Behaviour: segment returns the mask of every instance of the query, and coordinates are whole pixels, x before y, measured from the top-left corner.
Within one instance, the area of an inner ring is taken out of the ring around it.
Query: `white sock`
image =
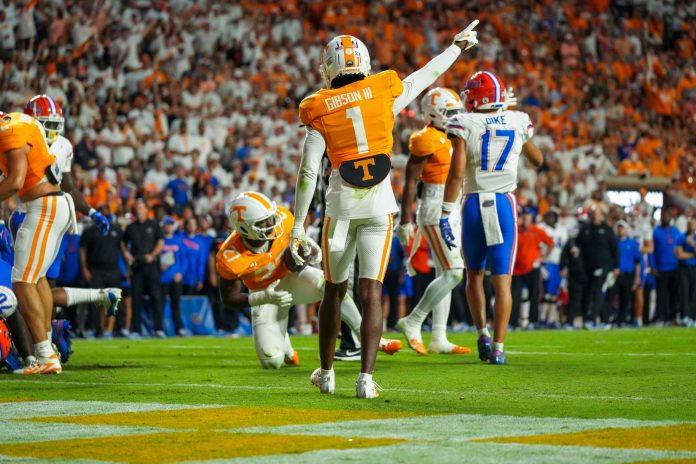
[[[498,350],[502,352],[503,350],[504,352],[504,343],[500,343],[494,342],[493,345],[493,350]]]
[[[364,380],[369,381],[373,380],[372,379],[372,374],[364,373],[360,373],[358,377],[358,381]]]
[[[461,280],[461,274],[458,274],[458,271],[448,271],[439,276],[430,283],[426,289],[421,299],[408,317],[409,324],[413,324],[417,327],[421,326],[430,312],[448,296],[451,298],[451,292]],[[447,315],[449,312],[449,306],[448,304]]]
[[[87,303],[94,303],[100,300],[100,291],[97,289],[67,288],[63,288],[66,294],[67,300],[67,306],[73,306],[78,304]]]
[[[447,322],[450,311],[451,297],[451,291],[439,302],[437,303],[432,312],[432,336],[431,343],[440,344],[444,344],[448,343],[447,336]]]
[[[333,374],[333,368],[327,370],[323,369],[320,370],[320,375],[323,376],[328,376],[332,374]]]
[[[32,363],[36,361],[36,357],[32,355],[29,355],[23,359],[24,363],[24,366],[28,366],[32,364]]]
[[[482,328],[484,329],[479,329],[477,330],[479,337],[482,335],[484,335],[488,337],[490,337],[490,334],[487,327]]]
[[[42,358],[47,358],[51,357],[54,353],[50,340],[46,340],[41,342],[34,344],[34,351],[37,358],[44,357]]]
[[[52,330],[51,330],[47,332],[47,339],[50,343],[52,340]]]

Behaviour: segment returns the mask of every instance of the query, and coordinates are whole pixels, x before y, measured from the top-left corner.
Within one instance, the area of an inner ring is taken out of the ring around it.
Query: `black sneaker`
[[[336,351],[335,350],[334,359],[338,361],[359,361],[361,358],[361,349],[340,349]]]

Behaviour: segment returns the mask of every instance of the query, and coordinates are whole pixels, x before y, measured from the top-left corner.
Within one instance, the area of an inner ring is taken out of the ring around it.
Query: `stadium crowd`
[[[613,175],[669,178],[681,196],[696,200],[696,66],[694,62],[696,5],[692,2],[643,0],[481,2],[406,0],[396,9],[393,1],[192,1],[66,1],[2,0],[0,12],[0,110],[18,112],[35,93],[47,93],[60,103],[66,118],[66,135],[74,145],[75,178],[91,205],[109,214],[122,232],[134,221],[138,198],[148,207],[148,215],[164,228],[164,238],[179,237],[182,252],[174,257],[180,271],[162,273],[167,293],[203,294],[211,299],[218,330],[234,331],[237,317],[221,309],[211,255],[227,233],[225,203],[242,191],[256,190],[291,208],[304,131],[299,124],[297,106],[303,97],[320,86],[318,67],[322,46],[339,31],[361,37],[373,52],[373,70],[391,68],[404,75],[427,61],[471,16],[481,19],[480,42],[473,59],[460,59],[438,84],[457,89],[475,69],[494,69],[518,95],[520,109],[529,113],[535,124],[535,141],[548,160],[539,172],[526,166],[521,169],[517,197],[523,211],[521,227],[554,220],[571,240],[584,240],[577,220],[591,217],[583,231],[602,224],[610,230],[639,238],[638,248],[654,240],[656,259],[660,232],[653,240],[654,210],[644,199],[629,209],[608,201],[606,179]],[[540,245],[538,257],[520,245],[515,314],[520,314],[522,294],[530,294],[529,315],[519,320],[562,322],[547,315],[558,304],[535,290],[548,272],[542,261],[559,266],[564,257],[570,315],[585,315],[588,323],[620,321],[608,307],[606,276],[619,268],[617,245],[607,244],[612,265],[601,263],[601,274],[586,276],[585,297],[573,298],[573,258],[593,259],[591,245],[565,248],[567,238],[557,246],[557,257]],[[646,323],[653,305],[657,321],[675,321],[679,307],[681,319],[693,316],[695,300],[684,288],[695,288],[696,274],[687,257],[661,268],[646,256],[642,267],[656,269],[659,294],[655,306],[646,298]],[[401,194],[409,134],[423,126],[416,103],[398,115],[394,147],[395,193]],[[391,290],[390,322],[406,310],[412,293],[403,274],[405,253],[395,246],[390,272],[402,292]],[[674,211],[676,231],[664,241],[673,248],[687,230],[693,235],[693,211]],[[68,256],[70,284],[90,282],[90,266]],[[453,311],[453,326],[462,327],[467,311]],[[617,289],[625,316],[625,295],[620,268]],[[665,300],[665,292],[682,295],[677,305]],[[528,247],[536,248],[542,234],[532,234]],[[96,318],[89,318],[87,330],[97,330]],[[679,265],[689,269],[669,278]],[[426,255],[420,270],[430,271]],[[413,282],[416,298],[422,282]],[[455,298],[455,306],[464,307],[463,298]],[[681,244],[693,248],[693,238]],[[171,290],[172,280],[182,289]]]

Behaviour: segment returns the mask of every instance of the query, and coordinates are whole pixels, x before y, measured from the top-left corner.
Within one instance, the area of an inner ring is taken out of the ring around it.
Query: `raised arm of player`
[[[0,183],[0,202],[8,199],[17,193],[23,187],[28,167],[27,155],[30,149],[29,145],[25,145],[24,147],[10,150],[1,155],[7,157],[7,172],[4,178]]]
[[[466,50],[478,44],[477,35],[475,28],[480,21],[474,20],[463,30],[455,36],[453,44],[448,47],[441,53],[431,60],[423,67],[410,75],[403,80],[404,90],[402,94],[394,101],[393,110],[394,116],[402,110],[409,104],[424,90],[435,82],[455,61],[460,55],[462,50]]]
[[[544,160],[543,155],[537,146],[533,142],[532,140],[527,140],[529,141],[525,142],[522,148],[522,152],[528,161],[536,168],[542,167]]]
[[[317,179],[321,166],[321,160],[326,147],[326,143],[320,132],[308,126],[307,126],[299,172],[296,185],[294,215],[294,222],[290,238],[290,247],[294,260],[299,264],[303,264],[304,260],[297,252],[297,242],[302,243],[306,242],[304,225],[308,212],[316,187]]]

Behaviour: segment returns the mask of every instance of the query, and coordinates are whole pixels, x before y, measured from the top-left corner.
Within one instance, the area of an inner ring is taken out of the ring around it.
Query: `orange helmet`
[[[36,95],[25,106],[24,113],[35,118],[41,122],[44,126],[49,143],[53,143],[57,137],[63,132],[64,126],[64,119],[61,107],[53,98],[47,95]]]

